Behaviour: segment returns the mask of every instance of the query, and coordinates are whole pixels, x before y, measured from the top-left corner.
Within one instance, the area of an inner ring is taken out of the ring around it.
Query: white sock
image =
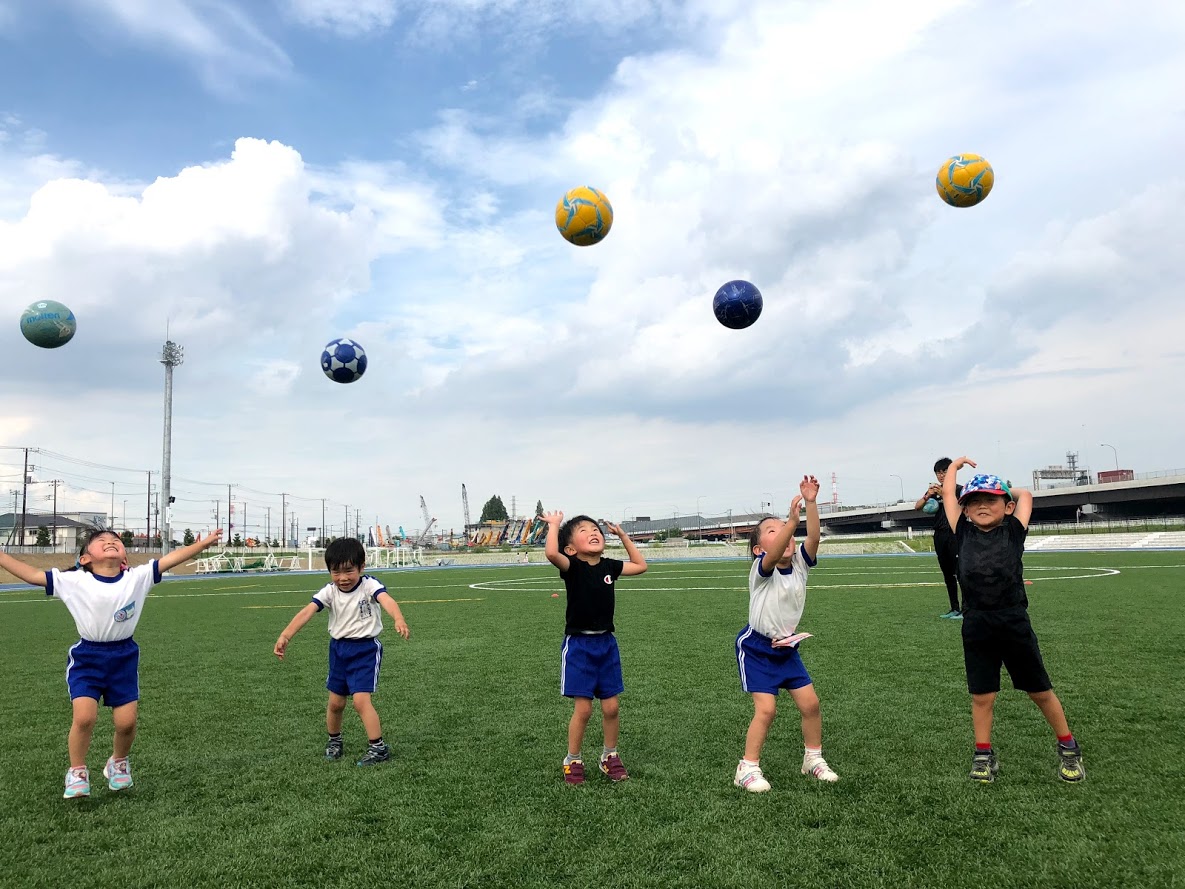
[[[822,757],[822,747],[813,747],[805,746],[804,759],[808,760],[821,759]]]
[[[745,768],[754,768],[759,766],[759,761],[752,761],[742,758],[740,761],[741,766]]]

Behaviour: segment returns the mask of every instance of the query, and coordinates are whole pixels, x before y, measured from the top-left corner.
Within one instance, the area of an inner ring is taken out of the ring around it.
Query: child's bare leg
[[[327,732],[331,735],[337,735],[341,733],[344,712],[347,701],[345,696],[330,692],[327,705],[326,718]]]
[[[804,743],[804,747],[815,748],[820,748],[822,744],[821,737],[821,712],[819,700],[812,683],[802,687],[790,690],[790,694],[801,714],[801,724]]]
[[[752,696],[754,705],[754,714],[747,731],[744,758],[750,762],[759,762],[762,749],[768,733],[776,714],[776,696],[768,693],[754,692]]]
[[[87,697],[77,697],[72,700],[73,717],[68,739],[68,748],[71,767],[84,767],[98,713],[98,699]]]
[[[371,701],[371,693],[354,693],[353,698],[353,705],[365,728],[369,740],[374,740],[382,737],[381,724],[378,714]]]
[[[611,750],[617,747],[619,735],[619,697],[616,696],[601,700],[604,746]]]
[[[113,751],[113,758],[117,760],[127,758],[136,734],[138,711],[138,701],[133,701],[126,704],[113,708],[112,712],[114,728]]]
[[[568,735],[568,755],[573,756],[579,756],[588,722],[592,713],[592,698],[576,697],[574,701],[574,710],[569,724]]]
[[[993,720],[994,703],[997,696],[997,692],[982,694],[972,694],[972,716],[975,741],[976,745],[990,745]]]
[[[1060,700],[1052,690],[1047,690],[1042,692],[1032,692],[1028,693],[1030,697],[1038,706],[1049,724],[1059,738],[1064,738],[1071,734]]]

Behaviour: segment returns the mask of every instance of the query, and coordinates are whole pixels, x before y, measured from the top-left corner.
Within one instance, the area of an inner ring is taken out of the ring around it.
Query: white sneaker
[[[839,777],[821,756],[810,759],[804,758],[801,770],[802,775],[810,775],[820,781],[831,783],[837,782]]]
[[[770,783],[765,779],[759,765],[749,765],[742,761],[738,765],[734,779],[734,785],[742,788],[749,792],[758,793],[769,791],[771,787]]]

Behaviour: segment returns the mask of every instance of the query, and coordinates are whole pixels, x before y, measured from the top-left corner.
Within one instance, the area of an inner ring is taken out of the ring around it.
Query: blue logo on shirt
[[[119,610],[114,615],[114,621],[118,623],[127,621],[135,614],[135,602],[132,601]]]

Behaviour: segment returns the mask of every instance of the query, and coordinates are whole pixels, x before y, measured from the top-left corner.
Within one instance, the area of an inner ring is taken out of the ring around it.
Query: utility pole
[[[343,526],[343,537],[349,537],[349,505],[345,505],[345,516]]]
[[[151,539],[152,517],[152,470],[147,470],[148,480],[148,488],[146,505],[145,551],[149,548]]]
[[[29,448],[24,448],[24,470],[22,476],[22,496],[21,505],[20,536],[16,544],[23,547],[26,537],[26,530],[25,526],[27,511],[27,489],[30,477],[29,474],[30,469],[28,461]]]
[[[233,503],[231,498],[232,494],[232,485],[228,484],[228,526],[225,538],[228,545],[233,537],[233,532],[234,524],[233,520],[234,516]]]
[[[64,483],[62,480],[54,479],[49,482],[53,488],[53,507],[52,532],[51,543],[52,541],[53,552],[57,553],[57,492],[58,486]]]
[[[266,520],[265,531],[266,543],[270,546],[271,539],[270,528],[270,504],[266,509],[267,516]]]
[[[115,499],[115,483],[112,482],[111,508],[108,527],[114,529],[115,525],[114,511]]]
[[[321,547],[326,545],[325,535],[326,513],[326,499],[322,497],[322,513],[320,543]]]
[[[281,532],[284,536],[284,539],[281,545],[285,547],[287,539],[286,510],[286,493],[281,493],[282,501],[282,514],[280,526]]]
[[[162,350],[160,361],[165,367],[164,422],[163,438],[161,503],[164,513],[163,520],[161,554],[167,554],[171,549],[171,515],[174,499],[171,495],[171,450],[173,383],[173,369],[183,363],[183,348],[167,338]]]

